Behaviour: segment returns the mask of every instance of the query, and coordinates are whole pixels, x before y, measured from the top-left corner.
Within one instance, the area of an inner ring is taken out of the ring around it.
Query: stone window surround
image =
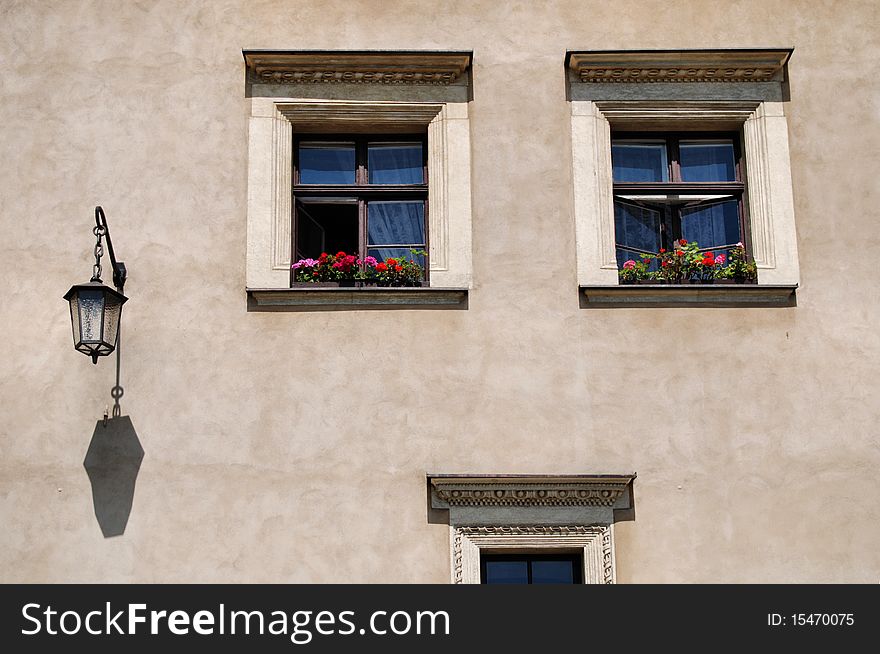
[[[799,274],[787,126],[780,83],[790,50],[760,51],[777,57],[775,69],[768,66],[762,70],[761,81],[739,81],[748,68],[723,68],[724,59],[739,56],[738,51],[701,51],[695,55],[681,52],[621,53],[602,53],[603,66],[617,59],[624,63],[615,68],[584,64],[569,52],[573,178],[573,198],[576,232],[578,286],[596,289],[618,286],[614,233],[614,216],[611,159],[611,130],[620,127],[631,131],[649,128],[719,130],[742,129],[752,253],[758,266],[758,283],[756,291],[791,292],[799,284]],[[699,60],[699,66],[685,71],[692,76],[685,81],[674,77],[685,67],[675,68],[673,64],[689,57]],[[694,290],[687,300],[725,296],[719,292],[713,296]],[[730,69],[733,81],[715,76]],[[646,75],[666,74],[671,69],[672,76],[646,79]],[[639,65],[637,60],[650,61],[651,68]]]
[[[470,129],[467,102],[426,103],[382,101],[322,100],[287,97],[252,97],[249,124],[247,286],[249,290],[288,289],[291,258],[292,153],[293,133],[299,125],[321,125],[329,131],[400,128],[405,130],[426,129],[428,135],[430,274],[432,288],[472,288],[470,157]]]
[[[631,508],[633,479],[634,473],[622,475],[468,475],[428,474],[432,508],[449,510],[451,583],[480,583],[480,552],[503,553],[528,552],[581,552],[583,556],[583,583],[610,584],[616,581],[613,535],[614,510]]]
[[[481,584],[480,568],[482,551],[498,554],[540,551],[546,553],[579,551],[583,559],[582,579],[588,584],[616,584],[613,537],[613,525],[519,526],[464,526],[451,528],[451,556],[452,584]]]

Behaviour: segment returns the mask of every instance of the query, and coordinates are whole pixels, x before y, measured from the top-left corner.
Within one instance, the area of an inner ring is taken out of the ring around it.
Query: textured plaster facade
[[[871,263],[878,253],[876,155],[880,150],[879,7],[876,2],[737,1],[401,2],[391,1],[32,2],[0,1],[0,186],[6,271],[2,318],[7,346],[0,384],[0,581],[9,582],[438,582],[450,581],[450,529],[429,506],[425,472],[558,475],[637,471],[633,510],[613,526],[617,582],[869,582],[880,581],[880,438],[877,417],[880,298]],[[471,154],[473,280],[466,310],[247,311],[248,115],[242,49],[395,49],[472,50]],[[788,126],[800,281],[795,308],[580,309],[578,301],[572,185],[571,110],[566,98],[565,50],[794,47],[784,108]],[[118,256],[130,269],[122,331],[122,413],[129,417],[144,451],[125,534],[103,537],[83,461],[114,384],[113,360],[93,364],[73,350],[63,293],[90,273],[92,207],[106,210]]]

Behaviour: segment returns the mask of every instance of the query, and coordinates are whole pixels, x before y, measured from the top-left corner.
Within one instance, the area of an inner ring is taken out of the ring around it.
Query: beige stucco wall
[[[622,582],[870,582],[880,581],[880,438],[877,427],[880,302],[872,263],[878,255],[876,154],[880,149],[880,96],[875,71],[880,45],[880,7],[874,2],[739,1],[414,2],[333,0],[285,2],[0,2],[0,188],[5,288],[1,315],[6,347],[0,382],[0,582],[448,582],[448,527],[427,521],[425,472],[580,473],[637,471],[635,520],[616,525],[618,579]],[[472,155],[474,286],[467,311],[247,312],[245,291],[247,114],[241,49],[473,49]],[[785,47],[793,46],[788,115],[801,280],[796,309],[579,309],[576,291],[569,112],[563,66],[565,49]],[[145,451],[126,534],[105,540],[96,520],[83,459],[115,378],[112,359],[95,366],[71,348],[68,313],[60,295],[90,274],[92,208],[98,203],[107,211],[117,254],[129,267],[122,367],[123,413],[130,417]]]

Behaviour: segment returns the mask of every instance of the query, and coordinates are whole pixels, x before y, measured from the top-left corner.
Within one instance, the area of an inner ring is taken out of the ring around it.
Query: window
[[[615,569],[613,525],[617,519],[631,519],[633,474],[508,475],[428,474],[431,508],[449,511],[451,578],[453,583],[572,583],[615,584]]]
[[[481,583],[487,584],[582,584],[583,556],[576,554],[551,555],[547,554],[488,554],[481,554]]]
[[[571,117],[573,200],[577,256],[577,281],[582,293],[582,306],[657,306],[707,304],[726,306],[794,306],[799,270],[789,153],[785,77],[791,49],[733,49],[729,50],[631,51],[569,51],[566,56]],[[757,284],[711,289],[688,287],[658,289],[618,285],[618,268],[623,253],[653,252],[678,237],[697,241],[699,245],[719,247],[742,241],[757,266]]]
[[[726,254],[727,249],[747,239],[740,146],[737,133],[611,133],[611,148],[614,206],[616,259],[620,268],[627,259],[638,260],[639,254],[657,254],[662,247],[671,251],[674,241],[682,239],[699,243],[701,249]]]
[[[427,226],[428,175],[425,136],[384,134],[372,136],[352,135],[305,135],[296,137],[294,161],[294,220],[293,239],[295,259],[318,258],[322,252],[355,254],[362,259],[369,256],[381,261],[390,258],[413,258],[427,271],[429,260],[423,253],[428,249]]]
[[[390,307],[403,303],[466,308],[468,291],[472,287],[470,131],[469,113],[471,52],[422,51],[251,51],[243,52],[247,71],[245,92],[249,102],[248,139],[247,252],[246,284],[250,307],[379,304]],[[373,225],[374,250],[388,251],[398,247],[423,246],[430,287],[403,294],[392,289],[366,289],[342,293],[291,286],[291,267],[297,252],[310,252],[339,238],[363,252],[371,250],[369,224]],[[421,181],[417,177],[419,166],[411,164],[421,150]]]

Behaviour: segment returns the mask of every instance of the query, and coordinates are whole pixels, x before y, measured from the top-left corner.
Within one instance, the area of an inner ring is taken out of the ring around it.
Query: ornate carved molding
[[[501,477],[485,476],[450,476],[431,476],[433,508],[468,507],[570,507],[577,506],[612,507],[627,490],[635,475],[568,476],[564,477],[522,476]]]
[[[581,82],[602,83],[752,82],[782,82],[784,67],[792,53],[792,49],[735,49],[729,50],[634,51],[591,51],[567,53],[567,65],[577,76]]]
[[[339,51],[243,51],[244,57],[250,78],[253,83],[272,84],[386,84],[417,85],[448,85],[456,83],[470,66],[472,56],[471,52],[414,52],[371,51],[365,52]]]
[[[528,526],[476,526],[452,528],[451,541],[452,548],[451,567],[453,583],[479,583],[480,553],[481,549],[490,549],[494,552],[506,550],[519,551],[531,549],[552,550],[565,550],[578,549],[582,550],[584,565],[583,576],[585,583],[612,584],[616,582],[612,527],[608,525],[567,525],[553,526],[532,525]]]

